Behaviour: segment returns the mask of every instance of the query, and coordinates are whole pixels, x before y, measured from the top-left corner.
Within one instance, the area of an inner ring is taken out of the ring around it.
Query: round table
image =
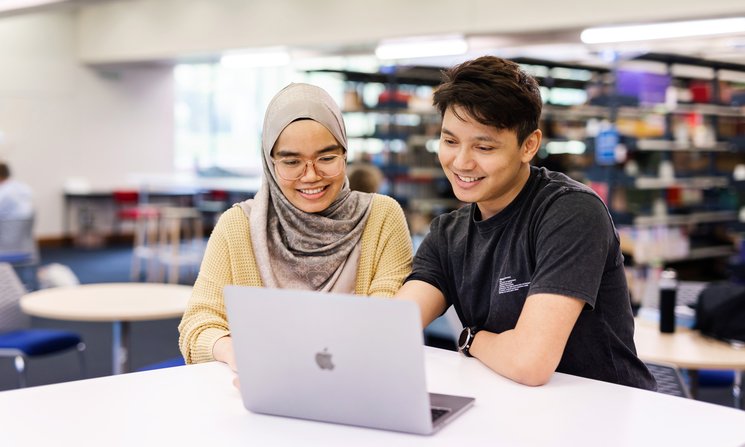
[[[113,374],[119,374],[130,370],[128,351],[130,347],[130,322],[174,318],[181,316],[185,309],[192,290],[192,286],[150,283],[105,283],[53,288],[32,292],[22,297],[20,304],[23,311],[32,316],[63,320],[97,322],[112,322],[113,328],[112,354],[113,360]]]
[[[656,362],[673,364],[681,368],[687,369],[691,374],[691,392],[695,396],[697,384],[697,372],[701,369],[728,370],[735,370],[735,384],[733,389],[736,405],[741,407],[740,398],[740,386],[742,373],[745,369],[745,345],[735,345],[704,336],[697,331],[682,327],[677,327],[674,333],[661,333],[657,322],[636,318],[634,339],[638,355],[642,360]]]

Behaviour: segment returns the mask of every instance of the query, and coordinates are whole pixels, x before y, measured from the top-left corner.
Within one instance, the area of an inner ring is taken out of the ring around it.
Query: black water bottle
[[[659,322],[660,332],[665,333],[673,333],[675,330],[675,313],[677,285],[677,275],[675,270],[671,269],[666,269],[660,273],[659,288],[659,311],[660,315]]]

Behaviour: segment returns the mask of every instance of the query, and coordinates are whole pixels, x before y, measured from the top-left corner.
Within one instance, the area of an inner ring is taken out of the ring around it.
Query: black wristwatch
[[[476,334],[480,330],[474,326],[469,327],[467,326],[463,328],[460,334],[458,342],[458,350],[466,356],[471,358],[470,349]]]

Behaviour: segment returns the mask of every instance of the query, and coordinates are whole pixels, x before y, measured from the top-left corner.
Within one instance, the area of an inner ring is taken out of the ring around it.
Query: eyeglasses
[[[324,178],[329,178],[337,176],[343,172],[345,163],[345,156],[341,154],[324,154],[312,160],[308,160],[298,157],[285,157],[277,159],[272,159],[277,175],[284,180],[290,181],[294,181],[299,179],[306,175],[308,166],[313,165],[315,173]]]

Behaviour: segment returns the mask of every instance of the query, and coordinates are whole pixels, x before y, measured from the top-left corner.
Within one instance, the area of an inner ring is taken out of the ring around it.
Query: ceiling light
[[[620,26],[589,28],[584,30],[580,35],[582,42],[589,44],[637,41],[700,36],[745,32],[745,17],[677,22]]]
[[[413,38],[381,41],[374,52],[379,59],[401,59],[431,57],[461,55],[467,52],[469,46],[463,36],[442,36],[434,37],[430,36]]]
[[[222,56],[220,60],[220,64],[228,68],[246,68],[267,67],[288,65],[291,60],[289,52],[283,48],[267,48],[258,50],[249,50],[231,51]]]
[[[551,141],[547,143],[545,149],[548,154],[568,154],[579,155],[584,154],[586,150],[586,146],[584,142],[576,140],[571,140],[567,141]]]
[[[18,9],[22,9],[40,6],[55,3],[59,3],[68,0],[4,0],[0,2],[0,12],[10,11]]]

